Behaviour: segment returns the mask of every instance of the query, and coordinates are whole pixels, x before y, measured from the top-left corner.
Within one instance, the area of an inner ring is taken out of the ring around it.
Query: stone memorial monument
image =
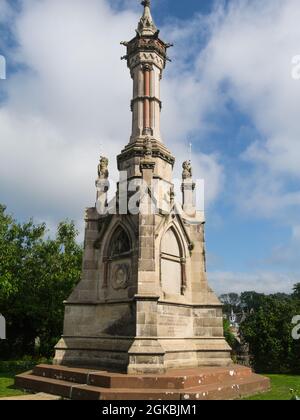
[[[162,141],[160,127],[161,109],[160,84],[168,58],[167,51],[171,45],[162,41],[151,15],[149,0],[143,1],[144,11],[133,39],[122,43],[127,49],[125,57],[133,81],[132,116],[132,132],[129,142],[117,157],[120,179],[114,199],[108,200],[109,181],[109,161],[102,155],[98,168],[96,206],[87,209],[82,277],[78,285],[65,303],[64,334],[55,347],[54,367],[39,366],[30,374],[17,378],[17,384],[22,387],[56,393],[59,385],[54,382],[65,379],[65,386],[72,398],[89,398],[93,395],[103,399],[132,399],[137,398],[154,399],[164,395],[172,399],[168,390],[164,393],[156,389],[185,387],[184,383],[191,374],[196,387],[212,375],[225,380],[246,376],[257,382],[262,390],[268,387],[267,380],[252,377],[251,369],[232,367],[231,350],[224,338],[222,305],[208,284],[205,257],[205,215],[197,210],[195,202],[195,184],[190,160],[183,163],[182,184],[182,200],[177,201],[174,193],[173,174],[175,158]],[[110,381],[106,388],[113,388],[113,379],[118,390],[103,391],[103,377]],[[237,389],[230,382],[230,392],[237,396]],[[138,388],[146,388],[137,396],[131,391]],[[197,392],[198,398],[205,399],[205,392]],[[181,396],[180,391],[171,394]],[[125,387],[132,390],[121,391]],[[220,382],[215,388],[220,389]]]
[[[204,214],[196,210],[194,200],[195,183],[192,178],[192,167],[189,161],[183,163],[182,186],[183,202],[178,202],[174,199],[173,170],[175,158],[163,143],[160,130],[161,109],[160,84],[168,58],[167,51],[170,45],[161,40],[151,15],[149,1],[143,1],[144,11],[133,40],[123,43],[127,49],[126,59],[133,82],[132,115],[132,131],[129,143],[117,158],[118,168],[122,175],[114,204],[122,202],[112,213],[107,199],[108,159],[101,157],[98,169],[97,196],[98,205],[88,209],[86,215],[85,246],[82,279],[66,303],[64,335],[56,347],[55,364],[88,365],[115,369],[131,373],[162,373],[171,368],[195,367],[208,365],[225,366],[231,363],[230,349],[223,336],[222,306],[207,282],[205,262]],[[139,198],[139,213],[133,215],[129,205],[130,191],[124,201],[128,186],[133,180],[137,186],[145,186]],[[155,211],[143,211],[152,205],[154,199]],[[166,199],[157,196],[160,191],[166,192]]]

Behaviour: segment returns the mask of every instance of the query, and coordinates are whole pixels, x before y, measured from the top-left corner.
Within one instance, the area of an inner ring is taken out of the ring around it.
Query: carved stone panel
[[[111,283],[114,290],[118,290],[127,289],[129,285],[130,273],[130,268],[129,264],[125,263],[120,264],[116,263],[113,267],[112,274]]]

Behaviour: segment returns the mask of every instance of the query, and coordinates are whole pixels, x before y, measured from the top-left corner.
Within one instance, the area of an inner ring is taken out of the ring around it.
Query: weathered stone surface
[[[194,185],[191,163],[186,161],[183,167],[183,204],[175,201],[173,178],[174,157],[162,142],[160,131],[161,102],[160,97],[160,83],[166,62],[167,45],[157,36],[149,38],[146,31],[142,37],[137,36],[127,43],[127,60],[133,81],[132,118],[132,134],[129,143],[117,158],[118,168],[122,172],[116,195],[107,207],[117,209],[114,214],[97,214],[98,206],[87,209],[85,217],[85,239],[82,278],[66,303],[63,337],[56,346],[55,363],[62,365],[90,366],[108,368],[135,373],[161,373],[179,366],[192,367],[207,365],[225,366],[231,363],[230,350],[223,336],[222,305],[208,285],[206,273],[205,242],[204,230],[205,218],[203,212],[197,212],[193,202]],[[96,187],[108,179],[108,160],[102,156],[97,171]],[[132,214],[127,210],[132,198],[137,201],[141,209],[156,208],[156,214],[145,214],[141,211]],[[139,188],[140,197],[135,196],[137,191],[127,191],[128,181],[134,181]],[[96,199],[107,200],[107,190],[98,191]],[[78,388],[78,397],[83,396],[83,390]]]

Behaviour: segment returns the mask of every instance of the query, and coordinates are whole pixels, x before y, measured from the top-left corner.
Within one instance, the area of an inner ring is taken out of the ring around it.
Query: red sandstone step
[[[222,384],[206,385],[187,390],[158,390],[155,392],[150,392],[146,389],[136,390],[106,390],[102,391],[100,399],[103,400],[182,400],[186,401],[217,400],[233,400],[252,395],[268,391],[270,388],[270,383],[268,378],[264,378],[254,374],[253,377],[242,380],[228,380]]]
[[[81,384],[86,384],[98,387],[128,389],[139,389],[143,388],[150,389],[183,389],[216,383],[236,378],[249,377],[252,373],[251,369],[246,367],[236,365],[225,368],[204,368],[181,370],[174,370],[169,372],[164,375],[128,375],[74,368],[70,368],[61,366],[39,365],[33,369],[34,375],[44,377],[66,381]]]
[[[45,378],[33,375],[32,372],[27,372],[27,373],[16,376],[15,381],[15,386],[21,389],[37,392],[41,392],[49,394],[57,395],[61,396],[65,398],[71,398],[71,393],[73,384],[69,382],[65,381],[48,378]]]
[[[73,388],[72,393],[72,400],[89,400],[90,390],[91,388],[95,393],[93,396],[98,400],[107,400],[111,401],[118,400],[127,401],[142,400],[147,401],[145,400],[159,401],[157,400],[179,401],[181,398],[181,394],[179,390],[172,391],[164,389],[155,389],[157,390],[149,389],[142,389],[138,390],[126,389],[110,389],[97,387],[85,386],[80,385]]]
[[[61,366],[49,365],[42,364],[37,366],[33,370],[33,374],[36,376],[61,380],[74,383],[83,384],[87,384],[88,380],[89,370],[85,369],[77,368],[70,368]]]
[[[76,400],[127,400],[180,400],[180,391],[172,392],[168,390],[151,390],[143,389],[138,391],[136,390],[129,390],[119,389],[109,390],[106,388],[96,387],[88,385],[82,385],[54,379],[35,376],[29,372],[29,373],[16,376],[16,386],[22,389],[33,391],[37,391],[41,390],[46,393],[55,395],[59,395],[65,398]]]
[[[269,381],[264,378],[252,378],[242,383],[238,381],[228,381],[220,386],[214,385],[206,386],[202,386],[197,389],[189,390],[161,390],[151,391],[144,389],[138,390],[104,390],[101,394],[101,400],[186,400],[232,400],[237,399],[258,393],[267,391],[269,388]]]
[[[259,375],[253,374],[248,378],[241,378],[238,380],[233,380],[227,381],[218,385],[216,384],[212,384],[207,386],[199,387],[198,389],[188,390],[183,394],[181,399],[186,400],[233,400],[261,393],[267,392],[271,387],[269,379]]]
[[[226,400],[235,399],[254,394],[267,391],[270,387],[269,379],[253,374],[247,377],[240,377],[213,384],[200,386],[188,389],[150,389],[144,388],[138,389],[131,389],[117,388],[111,389],[79,384],[61,380],[37,376],[33,375],[32,371],[16,377],[16,386],[20,388],[32,391],[44,392],[50,394],[59,395],[65,398],[77,400],[175,400]]]
[[[252,373],[251,369],[242,367],[233,367],[227,368],[213,368],[195,369],[183,371],[182,370],[170,372],[164,375],[147,375],[139,376],[110,374],[96,373],[91,373],[89,376],[89,384],[96,386],[107,387],[106,384],[109,376],[110,379],[110,388],[119,388],[138,389],[142,388],[151,389],[169,389],[169,390],[190,388],[202,385],[212,384],[218,382],[222,382],[231,378],[249,377]]]

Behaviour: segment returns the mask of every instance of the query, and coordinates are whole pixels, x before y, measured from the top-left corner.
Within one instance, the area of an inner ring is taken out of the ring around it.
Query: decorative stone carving
[[[170,191],[170,204],[173,205],[175,201],[175,191],[174,186],[175,185],[171,186]]]
[[[144,170],[152,170],[154,173],[155,167],[155,162],[151,162],[146,161],[142,162],[141,161],[140,167],[141,173]]]
[[[134,52],[132,56],[127,55],[123,58],[128,60],[128,64],[131,69],[148,61],[152,61],[160,70],[164,69],[165,65],[165,63],[166,57],[165,59],[159,58],[161,57],[157,55],[152,59],[149,53],[138,53]],[[148,44],[147,48],[150,48]],[[155,48],[155,46],[152,47]]]
[[[144,147],[145,153],[145,157],[152,157],[152,150],[153,150],[152,146],[152,142],[150,138],[146,138],[145,140]]]
[[[137,157],[143,158],[145,154],[144,147],[139,147],[132,146],[129,148],[125,148],[119,156],[118,154],[118,168],[120,169],[122,162],[126,162],[130,159]],[[168,163],[172,165],[172,167],[174,166],[175,162],[175,158],[165,149],[160,146],[153,148],[152,153],[152,157],[161,159]]]
[[[103,215],[106,213],[107,209],[107,193],[109,189],[110,184],[108,179],[109,177],[108,165],[109,161],[106,157],[101,156],[100,158],[100,162],[98,166],[98,178],[95,183],[97,191],[96,200],[96,205],[97,211],[99,215]]]
[[[128,289],[129,273],[129,266],[126,264],[119,264],[114,267],[112,278],[112,287],[116,290]]]
[[[148,71],[146,72],[151,72],[153,70],[153,66],[151,65],[152,64],[146,63],[142,65],[142,69],[144,72]],[[151,54],[150,53],[150,58],[153,60],[155,57]]]
[[[140,20],[138,27],[138,33],[143,36],[146,35],[155,35],[158,31],[156,26],[155,25],[152,17],[151,14],[150,8],[151,4],[150,0],[145,0],[141,3],[144,7],[144,11],[143,15]]]
[[[99,180],[104,179],[108,179],[109,175],[108,167],[109,161],[106,157],[101,156],[100,158],[100,162],[98,166],[98,178]]]
[[[182,166],[183,167],[182,178],[184,180],[193,178],[192,177],[192,166],[190,161],[185,161]]]

